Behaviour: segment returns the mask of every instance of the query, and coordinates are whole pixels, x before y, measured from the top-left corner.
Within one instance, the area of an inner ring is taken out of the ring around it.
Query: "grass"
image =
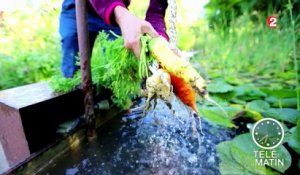
[[[196,47],[200,48],[202,50],[199,56],[201,60],[210,70],[219,71],[222,76],[235,75],[239,73],[250,73],[255,76],[257,75],[274,74],[275,76],[285,71],[290,69],[290,54],[293,47],[293,36],[289,30],[284,29],[271,29],[266,26],[265,21],[266,21],[263,17],[259,17],[261,22],[251,22],[250,15],[244,15],[234,21],[228,31],[217,30],[213,31],[207,29],[197,38],[198,42]],[[200,37],[204,35],[204,39]]]
[[[296,81],[296,87],[297,88],[296,90],[298,102],[297,100],[297,109],[300,110],[300,92],[299,83],[298,70],[299,72],[297,59],[296,52],[296,38],[295,23],[294,16],[293,18],[292,5],[291,0],[289,0],[287,7],[287,8],[289,11],[291,23],[292,27],[291,25],[291,31],[293,38],[293,55],[294,65],[294,69],[296,76],[295,75]]]

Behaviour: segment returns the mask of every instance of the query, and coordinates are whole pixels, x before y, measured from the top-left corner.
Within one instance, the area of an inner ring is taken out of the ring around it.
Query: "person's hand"
[[[155,29],[154,29],[150,23],[137,17],[131,13],[125,8],[120,6],[118,6],[114,9],[115,19],[116,21],[119,25],[121,29],[122,35],[124,39],[124,44],[126,48],[132,50],[138,59],[140,57],[141,47],[140,38],[144,33],[148,34],[152,37],[157,37],[159,36]]]

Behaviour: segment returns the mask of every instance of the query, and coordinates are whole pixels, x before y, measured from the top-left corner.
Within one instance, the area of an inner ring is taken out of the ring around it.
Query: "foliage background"
[[[20,10],[9,12],[2,12],[0,20],[0,77],[0,89],[4,89],[31,83],[48,79],[59,69],[60,49],[59,43],[58,26],[59,0],[55,3],[45,4],[39,7],[33,8],[33,6],[25,6]]]
[[[201,64],[207,72],[214,71],[210,76],[220,73],[224,76],[241,76],[240,72],[246,72],[254,76],[259,75],[272,75],[275,80],[279,74],[293,68],[293,63],[291,57],[292,45],[293,45],[289,14],[286,8],[286,1],[278,0],[269,3],[254,1],[242,1],[238,0],[228,1],[221,1],[211,0],[206,6],[205,10],[207,18],[202,18],[204,9],[200,9],[203,4],[199,1],[193,0],[193,4],[182,1],[178,1],[178,47],[184,50],[194,50],[198,51],[198,55],[194,59],[196,62]],[[60,68],[60,40],[58,32],[58,19],[61,3],[59,0],[50,0],[50,3],[34,7],[30,5],[25,6],[20,10],[9,12],[2,12],[0,22],[0,44],[5,47],[0,47],[0,89],[4,89],[30,83],[49,79],[55,73],[59,72]],[[147,1],[134,1],[130,8],[134,13],[142,17],[147,6]],[[279,29],[272,30],[266,27],[266,15],[274,14],[278,16],[278,23]],[[299,40],[299,17],[294,16],[298,38]],[[293,8],[294,14],[299,14],[299,3],[294,3]],[[295,79],[288,80],[291,84],[295,83]],[[223,19],[228,20],[225,23]]]

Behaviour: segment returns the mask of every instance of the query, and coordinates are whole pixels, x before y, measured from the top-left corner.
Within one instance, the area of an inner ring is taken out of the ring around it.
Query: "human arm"
[[[166,28],[165,19],[164,21],[166,9],[168,5],[167,0],[150,0],[150,3],[146,13],[146,21],[150,22],[151,24],[154,28],[159,34],[168,40],[169,40],[168,36],[166,32]]]
[[[127,7],[130,1],[123,0],[125,1],[119,0],[90,0],[91,5],[92,5],[96,12],[104,21],[106,23],[110,25],[118,25],[121,29],[122,35],[124,39],[124,46],[129,49],[131,49],[138,58],[140,57],[141,44],[139,40],[142,35],[146,33],[153,37],[157,37],[158,33],[155,30],[150,23],[137,17],[128,11]]]

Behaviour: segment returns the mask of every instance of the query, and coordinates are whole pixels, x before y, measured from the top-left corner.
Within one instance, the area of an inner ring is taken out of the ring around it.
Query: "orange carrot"
[[[184,79],[178,77],[173,74],[170,73],[171,81],[172,86],[173,84],[173,91],[183,103],[190,107],[196,112],[199,110],[197,110],[196,101],[196,94],[191,85],[187,84],[184,80]]]

